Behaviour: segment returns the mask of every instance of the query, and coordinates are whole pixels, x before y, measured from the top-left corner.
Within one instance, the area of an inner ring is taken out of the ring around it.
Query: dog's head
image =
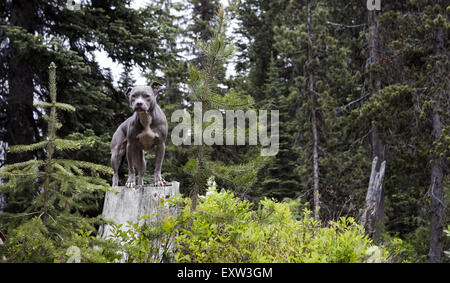
[[[138,112],[145,112],[153,109],[156,104],[156,95],[155,95],[159,88],[159,87],[163,85],[157,82],[153,82],[150,86],[138,86],[128,89],[126,93],[128,97],[130,104],[131,110]]]

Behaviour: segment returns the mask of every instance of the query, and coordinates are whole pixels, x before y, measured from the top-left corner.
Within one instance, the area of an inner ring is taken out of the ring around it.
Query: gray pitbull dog
[[[162,84],[155,82],[150,86],[138,86],[128,89],[126,93],[129,99],[130,105],[133,111],[133,115],[120,125],[114,134],[110,145],[111,153],[111,165],[114,171],[112,182],[112,187],[117,187],[119,178],[118,173],[119,167],[123,156],[126,152],[128,164],[128,179],[125,185],[128,189],[134,187],[136,183],[135,168],[138,173],[138,180],[137,185],[143,185],[143,178],[146,168],[146,163],[144,157],[144,150],[151,150],[156,148],[156,156],[154,176],[154,186],[163,186],[167,183],[161,176],[161,167],[163,162],[165,151],[165,143],[168,133],[168,125],[166,117],[156,101],[155,93]]]

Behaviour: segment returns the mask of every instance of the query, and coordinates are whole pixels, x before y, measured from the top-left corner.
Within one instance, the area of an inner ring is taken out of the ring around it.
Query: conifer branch
[[[248,102],[239,104],[230,104],[221,102],[216,100],[212,98],[208,99],[210,100],[209,103],[214,103],[224,107],[239,107],[249,105],[249,103]]]
[[[49,141],[45,140],[40,142],[28,145],[16,145],[8,147],[8,152],[14,153],[17,152],[34,151],[34,150],[46,147],[48,145]]]
[[[55,103],[42,102],[38,102],[33,104],[34,106],[45,107],[50,107],[50,108],[54,106],[59,109],[72,112],[76,111],[75,107],[69,104],[55,102]]]
[[[328,24],[339,27],[350,28],[355,28],[362,27],[366,26],[366,24],[350,25],[336,23],[328,21],[327,20],[327,24]]]

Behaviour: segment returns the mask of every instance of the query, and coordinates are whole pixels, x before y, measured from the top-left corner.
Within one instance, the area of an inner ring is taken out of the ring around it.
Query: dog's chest
[[[155,145],[158,135],[154,132],[153,131],[150,126],[152,121],[152,118],[150,114],[146,112],[140,112],[138,113],[139,119],[139,121],[143,128],[142,132],[137,135],[137,137],[141,146],[144,150],[150,150]]]

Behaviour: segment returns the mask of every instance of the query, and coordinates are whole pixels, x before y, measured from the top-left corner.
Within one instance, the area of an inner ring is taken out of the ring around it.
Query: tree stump
[[[380,213],[380,209],[382,190],[383,181],[385,172],[385,161],[382,162],[379,171],[376,170],[376,166],[378,161],[378,157],[375,157],[373,160],[370,179],[367,193],[365,201],[365,205],[363,211],[360,224],[364,227],[367,234],[368,234],[371,238],[375,230],[375,225]]]
[[[102,216],[106,219],[111,220],[116,224],[123,224],[122,229],[129,229],[128,222],[138,223],[141,225],[144,223],[151,225],[152,221],[161,221],[165,215],[174,215],[177,213],[176,209],[171,209],[164,207],[160,207],[161,200],[170,198],[173,196],[180,194],[179,189],[179,182],[172,182],[162,187],[157,187],[152,185],[136,186],[135,188],[117,187],[118,193],[114,192],[106,192]],[[106,224],[99,227],[99,236],[103,238],[108,238],[112,236],[111,225]],[[144,220],[138,218],[147,214],[155,214],[155,216]]]
[[[144,224],[151,225],[159,224],[164,219],[165,215],[177,215],[179,209],[166,206],[161,206],[161,201],[166,200],[176,195],[180,195],[179,188],[179,182],[171,182],[162,187],[158,187],[151,185],[137,186],[134,188],[119,187],[113,188],[119,192],[106,192],[102,215],[105,219],[113,221],[117,225],[122,224],[120,230],[125,231],[133,229],[128,223],[139,223],[139,227]],[[105,224],[99,227],[98,237],[106,239],[113,239],[117,240],[123,244],[120,239],[115,239],[113,230],[110,224]],[[128,257],[125,253],[121,261],[122,262],[126,261]],[[143,219],[141,217],[149,214],[154,216]],[[154,242],[155,246],[159,246],[159,242]]]

